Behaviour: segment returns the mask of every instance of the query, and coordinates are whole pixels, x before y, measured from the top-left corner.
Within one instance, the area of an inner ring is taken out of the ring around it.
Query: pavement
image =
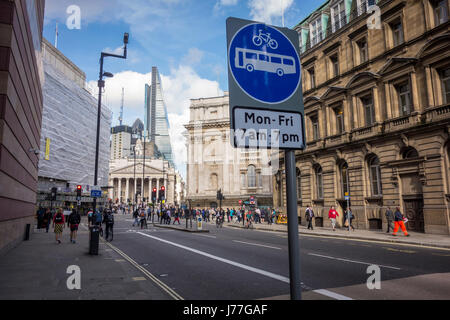
[[[358,230],[350,231],[346,228],[337,228],[334,232],[332,228],[322,227],[314,227],[314,230],[308,230],[306,227],[299,225],[298,229],[300,234],[315,236],[329,237],[360,240],[375,241],[408,245],[421,246],[435,248],[450,248],[450,236],[443,235],[427,234],[415,232],[408,232],[411,236],[405,237],[400,229],[396,236],[392,236],[392,233],[386,233],[386,231],[364,230]],[[253,223],[253,230],[276,232],[282,232],[287,233],[287,224],[275,224],[269,225],[266,223]],[[190,232],[210,232],[206,229],[198,230],[195,221],[192,228],[186,228],[185,220],[182,220],[181,225],[168,225],[156,223],[153,226],[158,227]],[[224,222],[224,227],[237,228],[245,229],[242,223],[233,222],[233,223]],[[215,222],[205,222],[210,225],[215,225]]]
[[[320,227],[314,227],[314,230],[308,230],[307,227],[299,226],[298,230],[300,234],[315,236],[329,237],[360,240],[375,241],[390,243],[438,248],[450,248],[450,236],[442,235],[428,234],[413,232],[407,232],[411,235],[409,237],[405,237],[400,229],[396,236],[392,236],[392,234],[385,231],[361,230],[348,231],[347,228],[337,228],[334,232],[332,228]],[[283,224],[275,224],[269,225],[266,223],[253,224],[255,230],[287,233],[287,225]],[[243,228],[242,224],[225,222],[224,227]]]
[[[1,257],[0,262],[0,300],[168,300],[170,296],[146,277],[134,266],[128,263],[120,254],[109,248],[108,244],[101,240],[99,247],[99,256],[89,255],[89,234],[87,230],[85,218],[83,218],[78,235],[76,245],[69,242],[70,233],[67,226],[64,230],[61,244],[56,243],[54,234],[50,229],[48,234],[43,230],[33,230],[29,241],[25,241]],[[81,277],[81,290],[69,290],[66,282],[74,283],[70,278],[74,272],[67,273],[68,267],[73,265],[80,267]]]

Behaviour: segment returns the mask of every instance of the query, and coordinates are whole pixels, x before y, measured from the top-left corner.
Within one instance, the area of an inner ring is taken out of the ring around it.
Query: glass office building
[[[167,110],[164,100],[161,79],[157,67],[152,67],[152,77],[151,86],[146,84],[145,89],[145,133],[148,138],[153,141],[166,160],[168,160],[173,167],[173,159],[171,143],[169,132],[169,124]]]

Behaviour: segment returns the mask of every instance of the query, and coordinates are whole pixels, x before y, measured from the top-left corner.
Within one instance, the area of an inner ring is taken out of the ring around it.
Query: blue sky
[[[105,101],[114,113],[113,125],[117,125],[121,98],[121,88],[125,87],[125,123],[130,124],[138,117],[144,119],[144,84],[150,82],[152,66],[157,66],[162,78],[171,129],[172,142],[178,168],[184,175],[186,151],[182,139],[176,139],[184,130],[183,125],[189,121],[189,99],[203,97],[215,96],[227,90],[228,82],[226,55],[226,18],[231,16],[281,26],[283,8],[286,27],[293,27],[322,3],[318,1],[294,0],[91,0],[46,0],[44,37],[54,44],[56,22],[59,27],[58,49],[86,73],[88,81],[96,94],[96,81],[98,77],[100,52],[120,50],[124,32],[130,32],[129,55],[127,60],[108,58],[105,63],[105,70],[114,73],[115,77],[107,80],[106,86]],[[70,5],[77,5],[81,11],[81,29],[68,30],[66,23],[70,15],[66,11]]]

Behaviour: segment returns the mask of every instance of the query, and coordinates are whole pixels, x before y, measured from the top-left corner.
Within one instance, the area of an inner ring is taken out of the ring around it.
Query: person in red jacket
[[[335,209],[334,206],[331,206],[331,209],[329,211],[328,216],[331,222],[333,229],[333,231],[335,231],[336,221],[336,217],[340,215],[338,213]]]

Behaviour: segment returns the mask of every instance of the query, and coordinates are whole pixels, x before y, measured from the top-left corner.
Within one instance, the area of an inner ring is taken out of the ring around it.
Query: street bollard
[[[98,226],[92,226],[88,229],[90,229],[89,242],[89,254],[92,255],[98,255],[99,247],[99,236],[100,230]]]

